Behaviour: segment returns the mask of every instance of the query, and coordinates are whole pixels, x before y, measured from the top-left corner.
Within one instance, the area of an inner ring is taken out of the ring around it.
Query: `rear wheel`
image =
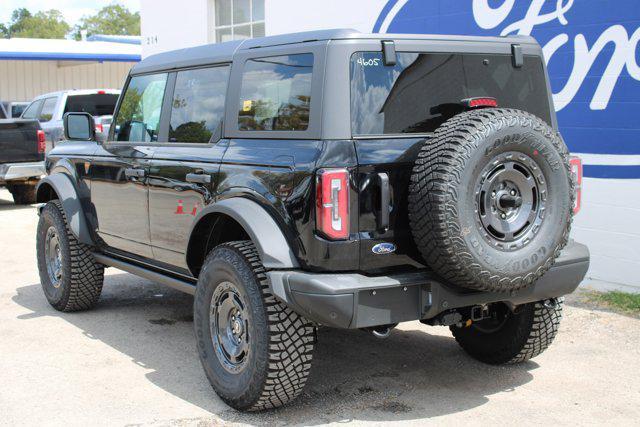
[[[13,197],[15,204],[19,205],[23,205],[32,204],[36,203],[36,184],[14,184],[8,187]]]
[[[42,288],[48,301],[57,311],[76,311],[89,309],[97,302],[100,296],[103,284],[104,266],[96,262],[89,247],[79,242],[71,232],[68,226],[61,204],[57,199],[47,203],[41,212],[37,230],[37,261]]]
[[[197,339],[199,356],[206,374],[214,390],[224,401],[235,409],[252,411],[273,408],[283,405],[297,397],[304,387],[310,370],[315,338],[314,327],[305,319],[282,304],[270,293],[264,270],[254,245],[247,241],[224,243],[214,249],[206,259],[199,277],[194,304],[194,326]]]
[[[491,317],[474,323],[469,326],[451,326],[450,328],[456,340],[467,353],[479,361],[490,364],[512,364],[526,361],[540,354],[550,346],[556,336],[562,315],[563,298],[557,298],[523,305],[518,307],[512,312],[505,304],[497,304],[492,308]]]

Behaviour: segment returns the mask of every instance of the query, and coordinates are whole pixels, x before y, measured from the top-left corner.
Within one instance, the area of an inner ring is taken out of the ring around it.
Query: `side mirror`
[[[79,141],[95,141],[95,121],[92,115],[85,113],[66,113],[63,118],[64,132],[65,139]]]

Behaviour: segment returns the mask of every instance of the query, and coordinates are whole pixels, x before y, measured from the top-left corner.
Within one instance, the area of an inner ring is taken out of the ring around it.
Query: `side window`
[[[57,101],[57,98],[54,97],[50,98],[46,98],[39,116],[39,121],[46,122],[50,121],[53,117],[54,112]]]
[[[169,142],[208,143],[217,127],[221,125],[224,114],[226,93],[229,74],[229,66],[216,67],[181,71],[177,73],[175,88],[172,101],[172,107],[169,132]]]
[[[167,79],[167,73],[132,77],[124,95],[115,121],[114,140],[119,141],[152,142],[157,141],[160,124],[160,118]]]
[[[308,53],[248,60],[245,64],[240,95],[238,129],[246,131],[302,131],[307,130],[309,123],[312,81],[313,59],[313,54]]]
[[[33,102],[27,107],[23,113],[22,118],[27,119],[36,119],[38,114],[39,109],[43,102],[43,100],[38,100]]]

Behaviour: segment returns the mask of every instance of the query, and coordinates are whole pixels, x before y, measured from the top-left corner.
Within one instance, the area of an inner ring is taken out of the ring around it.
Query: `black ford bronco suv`
[[[465,352],[484,362],[495,364],[523,362],[547,349],[556,334],[562,312],[562,296],[574,291],[588,270],[588,248],[568,239],[578,187],[566,146],[559,134],[541,49],[534,39],[407,35],[368,35],[349,30],[328,30],[209,45],[154,55],[133,66],[118,104],[108,138],[96,136],[90,114],[70,113],[65,116],[65,141],[50,152],[36,198],[41,204],[37,238],[37,260],[44,294],[53,307],[62,311],[86,310],[96,304],[101,293],[104,267],[114,267],[195,295],[194,320],[197,349],[206,375],[219,396],[235,409],[256,410],[277,407],[294,399],[302,390],[310,370],[316,327],[362,328],[384,338],[397,323],[418,320],[429,325],[447,325]]]

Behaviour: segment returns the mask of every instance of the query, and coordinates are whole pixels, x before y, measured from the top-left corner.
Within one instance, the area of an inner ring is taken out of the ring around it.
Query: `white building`
[[[605,4],[601,0],[518,2],[514,0],[495,1],[485,0],[460,1],[438,0],[184,0],[179,3],[171,0],[141,0],[143,57],[162,51],[247,37],[332,28],[351,28],[365,32],[459,34],[482,35],[518,34],[533,35],[544,47],[561,131],[571,151],[584,159],[583,208],[576,218],[573,229],[574,238],[588,244],[592,254],[592,263],[586,284],[604,288],[615,288],[640,292],[640,194],[640,68],[636,54],[640,37],[640,11],[635,0],[619,0]]]
[[[104,37],[96,37],[94,41],[80,41],[52,39],[0,39],[0,101],[29,101],[40,94],[62,90],[100,88],[121,88],[132,65],[141,59],[141,47],[139,39]]]

